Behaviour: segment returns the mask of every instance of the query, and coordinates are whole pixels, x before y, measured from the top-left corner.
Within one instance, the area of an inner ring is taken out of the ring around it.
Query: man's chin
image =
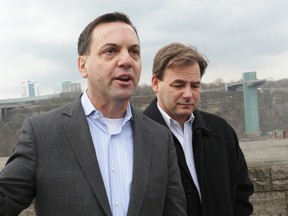
[[[183,116],[187,116],[191,115],[191,114],[193,111],[193,109],[187,109],[183,110],[184,109],[180,110],[179,109],[178,114]]]
[[[117,92],[119,93],[115,95],[115,98],[119,100],[120,101],[126,101],[130,100],[133,94],[130,92]]]

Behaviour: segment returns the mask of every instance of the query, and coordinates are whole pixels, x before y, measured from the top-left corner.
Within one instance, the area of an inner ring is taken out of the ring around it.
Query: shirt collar
[[[157,101],[157,106],[162,116],[163,116],[164,120],[169,127],[175,124],[175,123],[179,123],[177,121],[172,118],[160,107],[158,102]],[[195,118],[193,112],[192,112],[189,118],[185,123],[185,124],[188,123],[192,125],[193,122]]]
[[[102,112],[96,109],[90,100],[88,96],[86,91],[85,90],[81,97],[81,103],[83,107],[86,117],[88,117],[95,113],[95,116],[98,118],[102,118],[103,116]],[[132,117],[132,115],[131,106],[129,102],[128,105],[125,115],[123,123],[124,123],[131,119]]]

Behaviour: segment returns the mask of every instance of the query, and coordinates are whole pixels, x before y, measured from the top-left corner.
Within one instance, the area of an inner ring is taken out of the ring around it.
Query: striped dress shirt
[[[129,105],[124,118],[118,119],[109,119],[104,117],[101,112],[95,109],[86,92],[84,92],[81,98],[81,102],[87,119],[97,158],[103,180],[113,216],[123,216],[127,215],[130,198],[130,194],[132,178],[133,164],[133,134],[131,120],[132,114],[130,104]]]

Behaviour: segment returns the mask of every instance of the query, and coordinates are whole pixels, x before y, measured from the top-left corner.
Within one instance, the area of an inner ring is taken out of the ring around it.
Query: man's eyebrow
[[[181,79],[177,79],[172,82],[186,82],[186,81]]]
[[[195,81],[189,82],[185,80],[179,79],[177,79],[173,81],[172,80],[171,84],[176,84],[174,83],[178,84],[182,83],[180,84],[189,83],[191,85],[197,85],[201,84],[201,81]]]
[[[109,47],[117,47],[118,45],[114,43],[105,43],[105,44],[100,47],[100,48]]]
[[[122,46],[115,43],[106,43],[104,44],[100,47],[102,49],[106,47],[120,47]],[[140,49],[140,45],[138,44],[134,44],[128,47],[131,48],[135,48]]]
[[[192,84],[201,84],[201,81],[192,81],[194,82],[189,82]]]
[[[177,79],[173,81],[169,84],[171,85],[176,84],[181,84],[186,83],[186,81],[181,79]]]
[[[140,49],[140,45],[138,44],[134,44],[128,47],[132,48],[136,48]]]

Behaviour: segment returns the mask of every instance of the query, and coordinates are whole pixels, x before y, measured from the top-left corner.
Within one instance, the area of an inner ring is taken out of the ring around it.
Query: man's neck
[[[95,108],[96,109],[102,113],[104,117],[112,119],[117,118],[124,118],[128,107],[129,101],[127,100],[108,100],[96,98],[92,96],[92,97],[88,94],[87,94],[91,102]]]

